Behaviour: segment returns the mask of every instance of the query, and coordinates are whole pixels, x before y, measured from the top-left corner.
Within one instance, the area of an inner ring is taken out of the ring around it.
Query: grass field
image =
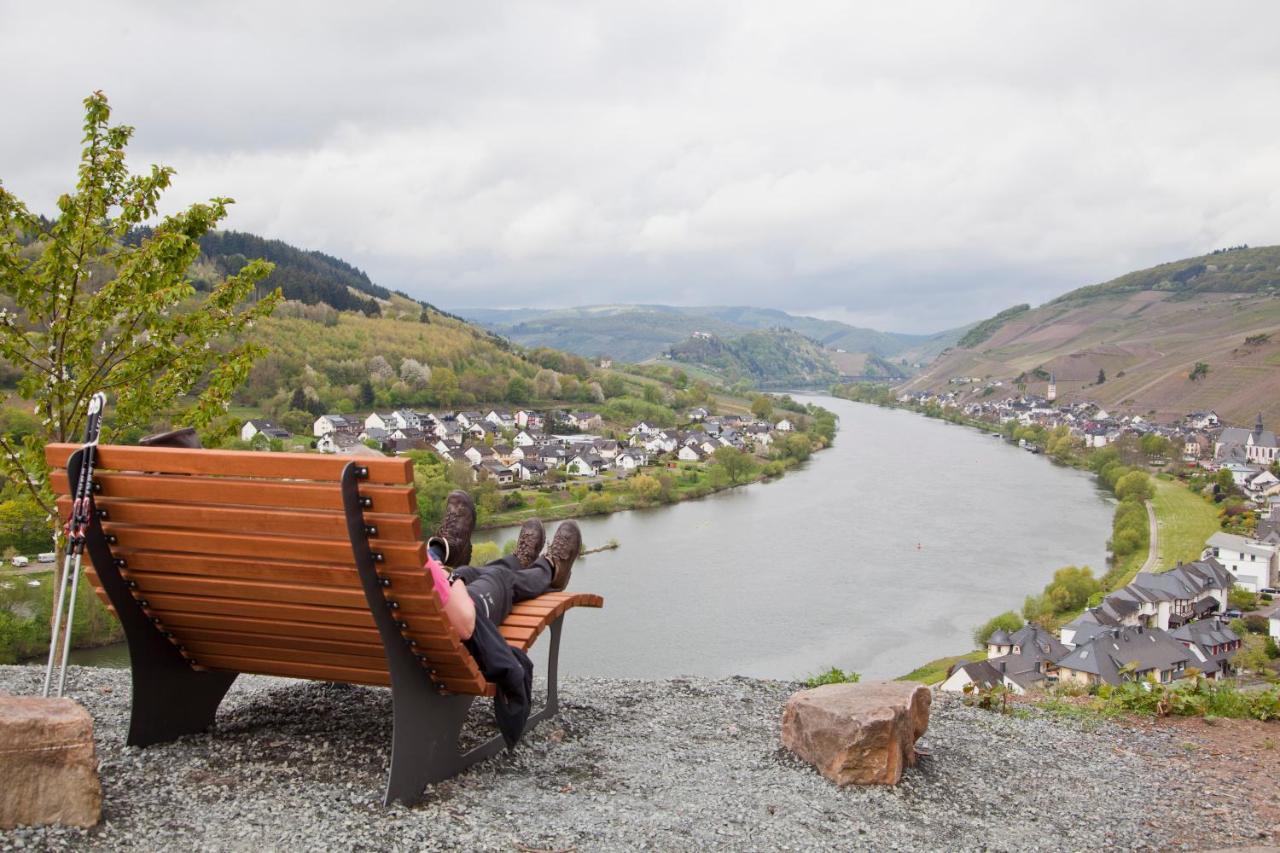
[[[940,658],[929,662],[896,680],[901,681],[913,681],[928,685],[932,685],[945,679],[950,666],[962,661],[970,662],[984,660],[988,653],[984,650],[976,650],[963,655]]]
[[[1158,571],[1170,570],[1179,561],[1187,562],[1199,559],[1207,538],[1220,529],[1217,513],[1213,505],[1190,491],[1180,482],[1155,479],[1156,492],[1152,502],[1156,511],[1158,527]]]

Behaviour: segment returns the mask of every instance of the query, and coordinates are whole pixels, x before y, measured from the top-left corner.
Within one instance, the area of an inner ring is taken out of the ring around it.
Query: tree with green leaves
[[[771,419],[773,411],[773,405],[772,401],[767,395],[759,394],[752,399],[751,406],[752,415],[761,420],[767,421]]]
[[[1024,621],[1016,612],[1008,611],[992,618],[975,629],[973,636],[975,646],[980,647],[985,646],[990,636],[997,630],[1003,630],[1011,634],[1024,626]]]
[[[721,467],[731,483],[735,485],[746,481],[755,475],[757,468],[755,460],[749,453],[730,446],[721,446],[714,451],[714,465]]]
[[[156,221],[161,194],[169,187],[174,171],[157,165],[139,176],[129,173],[124,155],[134,129],[110,123],[108,99],[99,91],[85,100],[84,144],[75,188],[58,199],[56,215],[50,220],[33,214],[0,184],[0,358],[22,371],[16,389],[40,421],[37,429],[0,434],[0,474],[29,494],[51,518],[56,515],[43,454],[45,443],[80,440],[91,394],[105,391],[115,404],[103,432],[104,440],[163,421],[206,429],[226,410],[234,390],[244,381],[261,349],[241,335],[275,307],[280,297],[276,291],[255,302],[245,302],[273,268],[267,262],[253,261],[198,295],[188,271],[200,252],[200,240],[226,216],[230,198],[216,198]]]

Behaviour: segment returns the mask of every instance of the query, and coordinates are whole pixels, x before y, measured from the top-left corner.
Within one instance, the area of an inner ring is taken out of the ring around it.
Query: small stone
[[[101,815],[101,791],[94,748],[92,719],[84,708],[69,698],[19,697],[0,695],[0,777],[0,829],[11,829],[20,825],[62,824],[88,828],[97,824]]]
[[[904,682],[873,682],[867,683],[825,685],[791,695],[785,706],[782,725],[782,743],[800,757],[812,764],[826,777],[840,786],[851,784],[898,784],[906,767],[914,766],[917,760],[914,744],[927,728],[932,697],[926,686]]]

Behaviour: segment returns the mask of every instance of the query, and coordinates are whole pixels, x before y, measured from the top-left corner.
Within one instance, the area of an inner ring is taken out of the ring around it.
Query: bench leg
[[[193,670],[181,657],[181,663],[171,665],[133,664],[133,688],[131,721],[127,744],[134,746],[144,746],[171,741],[185,735],[207,731],[212,727],[219,704],[236,678],[236,673]],[[134,645],[130,643],[130,654],[134,656]]]
[[[500,734],[462,754],[458,753],[458,740],[474,697],[444,694],[429,683],[411,682],[393,687],[393,735],[391,768],[383,804],[398,802],[411,806],[420,800],[426,785],[449,779],[468,767],[499,754],[506,746]],[[528,732],[541,720],[554,716],[558,710],[558,656],[563,615],[550,625],[551,638],[548,652],[547,695],[543,707],[529,717],[523,732]]]
[[[107,541],[96,512],[91,512],[85,543],[96,574],[121,623],[128,645],[132,675],[131,720],[127,743],[134,746],[144,746],[173,740],[184,735],[205,731],[211,727],[219,704],[235,679],[237,674],[195,670],[178,649],[147,615],[133,596]],[[68,461],[67,472],[71,483],[77,482],[84,451],[78,451]]]
[[[431,683],[410,686],[398,685],[393,688],[393,729],[390,770],[384,800],[386,806],[396,802],[411,806],[421,799],[426,785],[451,778],[467,766],[458,750],[458,739],[475,696],[443,694]]]

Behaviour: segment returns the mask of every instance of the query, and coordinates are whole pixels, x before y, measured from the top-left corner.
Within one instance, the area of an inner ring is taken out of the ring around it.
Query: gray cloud
[[[1145,265],[1227,244],[1274,242],[1280,221],[1280,116],[1272,107],[1280,73],[1273,45],[1280,9],[1269,3],[1032,3],[769,4],[437,4],[419,9],[388,4],[140,4],[0,5],[0,96],[7,132],[0,135],[0,179],[37,209],[48,210],[72,177],[78,146],[78,101],[97,87],[109,93],[119,119],[138,126],[134,162],[161,161],[179,169],[173,204],[225,193],[239,199],[229,225],[345,256],[380,281],[443,305],[556,305],[616,301],[756,304],[813,312],[914,332],[950,326]]]

